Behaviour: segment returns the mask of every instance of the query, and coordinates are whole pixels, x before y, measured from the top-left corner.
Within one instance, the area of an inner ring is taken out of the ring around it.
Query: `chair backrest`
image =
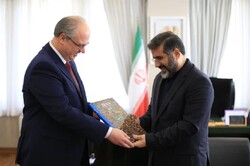
[[[214,90],[214,100],[211,111],[211,118],[219,118],[224,116],[224,113],[226,109],[232,109],[234,108],[235,96],[235,85],[233,79],[220,78],[210,77]]]
[[[209,151],[210,159],[210,166],[250,166],[250,153],[249,140],[248,138],[228,137],[209,137],[209,147],[210,153]]]

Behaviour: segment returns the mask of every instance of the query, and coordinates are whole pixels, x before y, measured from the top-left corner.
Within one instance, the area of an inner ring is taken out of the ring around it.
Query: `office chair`
[[[209,152],[210,158],[210,166],[250,166],[250,159],[249,140],[248,138],[230,137],[209,137],[209,146],[210,154]]]
[[[224,113],[226,109],[234,109],[235,95],[235,85],[233,79],[219,78],[214,77],[210,77],[214,90],[214,100],[211,111],[211,118],[220,118],[224,116]]]

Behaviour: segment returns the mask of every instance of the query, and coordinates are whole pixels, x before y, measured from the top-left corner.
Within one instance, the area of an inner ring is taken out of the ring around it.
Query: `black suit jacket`
[[[72,166],[89,165],[88,148],[88,140],[99,144],[104,138],[108,130],[108,126],[91,117],[92,113],[88,106],[87,99],[86,99],[84,87],[78,73],[74,61],[71,62],[72,68],[78,81],[81,90],[78,92],[74,85],[73,80],[66,67],[58,56],[50,46],[47,43],[29,65],[25,74],[23,87],[24,107],[23,112],[24,116],[23,118],[22,127],[17,150],[17,162],[22,166]]]
[[[149,165],[152,166],[198,166],[205,166],[208,161],[208,124],[210,117],[210,113],[214,95],[213,87],[208,77],[200,71],[187,59],[187,61],[176,77],[171,87],[163,99],[162,105],[158,105],[159,97],[160,85],[162,81],[162,78],[159,73],[154,80],[151,102],[147,112],[144,116],[140,118],[140,125],[148,132],[146,135],[146,143],[149,150]]]

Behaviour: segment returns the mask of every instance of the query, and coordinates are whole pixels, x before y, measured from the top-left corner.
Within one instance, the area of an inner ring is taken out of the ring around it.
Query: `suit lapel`
[[[159,97],[160,93],[160,86],[162,82],[163,79],[161,77],[160,75],[157,79],[158,79],[160,80],[156,81],[155,90],[153,93],[156,93],[151,95],[153,96],[157,96],[154,98],[153,97],[154,102],[153,100],[154,105],[152,106],[154,111],[152,113],[153,117],[152,117],[153,119],[156,118],[156,117],[159,112],[160,105],[159,104],[160,99],[159,101],[159,99],[160,95]]]
[[[61,59],[60,59],[54,50],[50,47],[50,46],[48,42],[44,47],[44,48],[46,51],[54,61],[58,67],[67,78],[68,76],[68,80],[69,78],[72,82],[73,84],[73,79],[71,77],[70,72],[69,74],[67,67],[66,69],[65,63],[64,65]]]
[[[45,45],[44,48],[48,53],[57,65],[58,67],[62,72],[72,83],[74,85],[74,82],[72,77],[69,72],[67,68],[60,58],[58,56],[54,50],[50,47],[49,43]],[[85,94],[84,96],[82,95],[86,93],[85,92],[84,88],[79,75],[77,71],[76,66],[74,62],[70,62],[72,69],[75,75],[79,85],[80,91],[80,93],[75,86],[74,87],[77,91],[80,97],[86,99]]]
[[[80,90],[80,93],[74,85],[73,79],[70,74],[66,66],[65,65],[56,53],[51,47],[48,42],[44,47],[44,48],[46,51],[54,61],[56,65],[57,65],[59,69],[62,73],[63,74],[72,82],[72,84],[76,90],[79,96],[81,101],[84,108],[84,110],[88,111],[88,107],[87,100],[84,87],[81,80],[76,68],[75,62],[71,63],[73,72],[75,73],[75,76],[78,82]]]
[[[161,106],[159,106],[157,115],[156,116],[156,122],[158,119],[164,111],[168,111],[165,108],[167,107],[170,101],[174,95],[178,90],[182,84],[183,84],[186,79],[189,72],[193,67],[193,66],[189,60],[187,58],[187,63],[185,64],[183,68],[177,76],[174,81],[171,88],[170,88],[163,101],[164,101]],[[160,89],[160,85],[159,83],[157,91],[161,90]],[[159,99],[159,92],[158,94],[157,93]],[[161,78],[160,83],[162,80]],[[155,112],[157,112],[156,110]]]

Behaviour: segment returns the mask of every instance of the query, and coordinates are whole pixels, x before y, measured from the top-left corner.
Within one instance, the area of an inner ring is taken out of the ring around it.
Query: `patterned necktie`
[[[69,71],[70,74],[74,82],[75,86],[79,92],[79,85],[76,78],[74,74],[71,66],[69,62],[70,61],[66,61],[66,66]]]

